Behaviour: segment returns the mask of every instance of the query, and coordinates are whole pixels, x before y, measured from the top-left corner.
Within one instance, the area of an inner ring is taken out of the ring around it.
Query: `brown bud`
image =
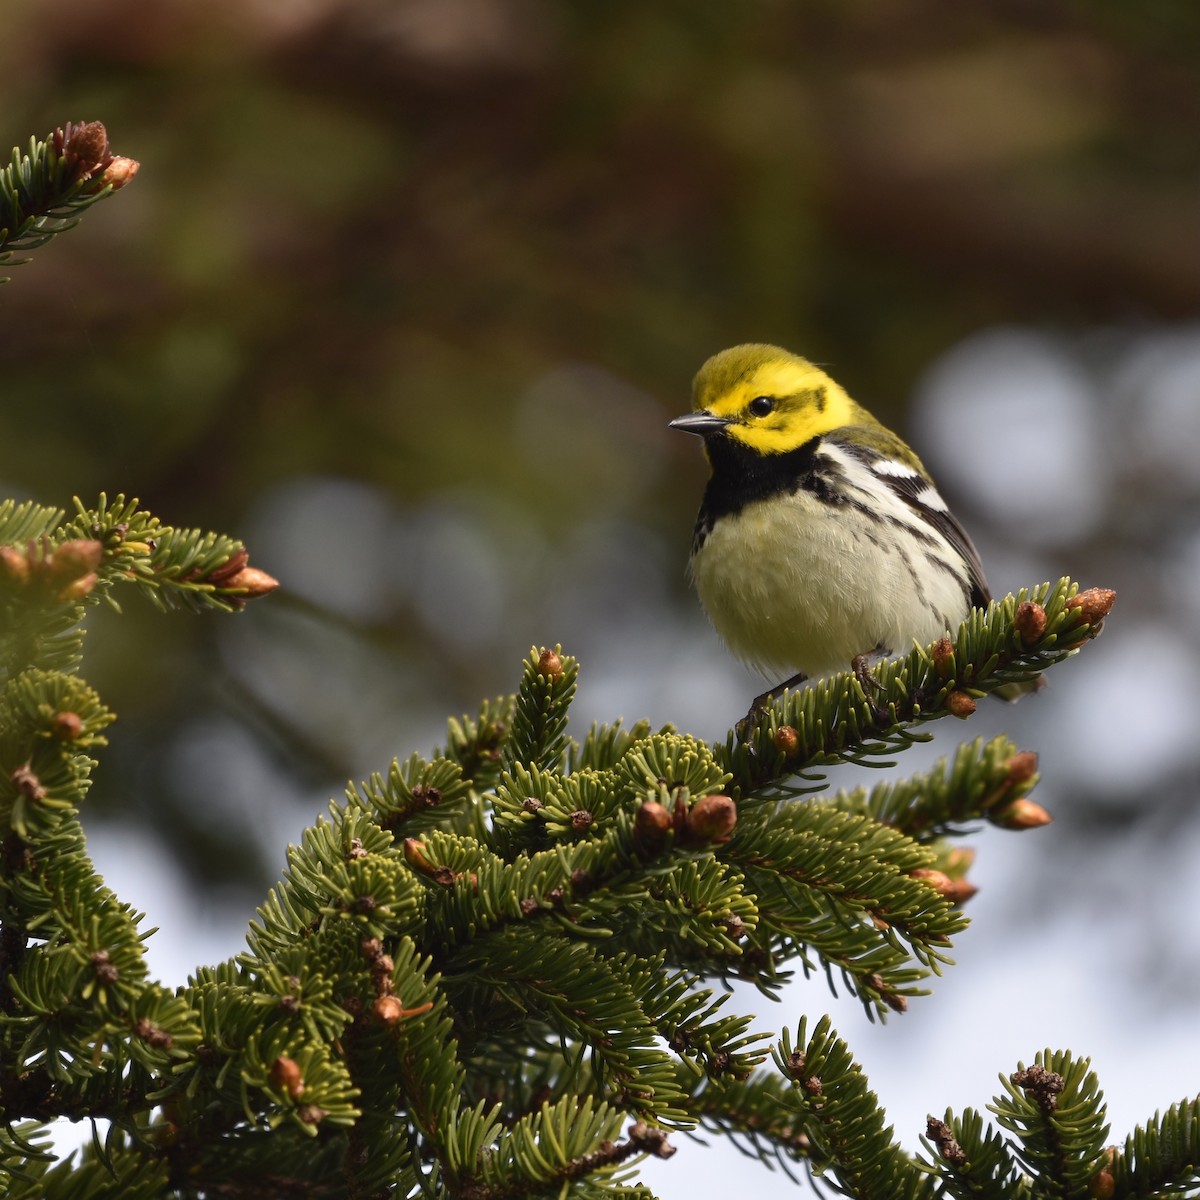
[[[246,566],[229,578],[220,586],[222,590],[236,591],[242,599],[254,599],[268,594],[280,586],[278,581],[265,572],[253,567]]]
[[[439,869],[425,857],[423,851],[423,844],[420,840],[413,838],[405,838],[403,845],[403,855],[408,866],[419,873],[432,877]]]
[[[952,715],[964,720],[970,717],[976,710],[976,701],[968,694],[958,688],[948,693],[945,702],[946,710]]]
[[[724,842],[729,839],[737,820],[736,803],[727,794],[705,795],[692,805],[687,815],[687,828],[692,837],[703,842]]]
[[[1116,1147],[1110,1146],[1105,1150],[1101,1167],[1088,1183],[1088,1194],[1096,1200],[1110,1200],[1116,1190],[1116,1181],[1112,1172],[1112,1168],[1116,1153]]]
[[[59,591],[58,598],[63,601],[74,601],[82,599],[92,591],[99,578],[97,573],[91,572],[73,581]]]
[[[78,123],[67,122],[64,127],[57,129],[51,137],[51,142],[55,151],[63,160],[73,179],[84,180],[107,167],[112,161],[106,129],[101,121]]]
[[[786,725],[781,725],[774,731],[773,740],[776,750],[788,758],[794,757],[798,753],[800,746],[800,741],[798,733],[793,727]]]
[[[801,1082],[801,1086],[803,1090],[811,1096],[815,1097],[823,1095],[823,1084],[821,1080],[818,1076],[811,1076],[804,1078]]]
[[[593,815],[589,810],[581,809],[571,813],[570,818],[571,827],[576,832],[582,832],[590,828],[594,820]]]
[[[663,805],[655,801],[647,801],[639,807],[634,817],[633,836],[635,841],[643,850],[656,851],[662,847],[673,824],[670,811]]]
[[[97,980],[102,984],[107,985],[115,984],[119,979],[119,968],[112,962],[107,950],[102,949],[94,952],[90,957],[90,961]]]
[[[1002,828],[1018,831],[1036,828],[1052,822],[1052,816],[1040,805],[1030,800],[1021,798],[998,810],[987,813],[988,819],[994,824]]]
[[[225,562],[209,571],[204,577],[205,581],[217,586],[225,585],[229,579],[236,575],[248,566],[249,555],[247,550],[243,547],[234,552]]]
[[[66,711],[62,711],[54,714],[50,722],[50,728],[53,735],[61,741],[70,742],[77,740],[83,730],[83,722],[77,713]]]
[[[173,1039],[171,1035],[152,1022],[147,1018],[143,1017],[138,1019],[134,1026],[133,1031],[138,1038],[154,1048],[159,1049],[170,1049],[173,1044]]]
[[[965,878],[958,878],[949,880],[948,886],[942,893],[945,899],[953,905],[961,905],[965,903],[978,893],[978,887]]]
[[[563,669],[561,657],[555,650],[543,649],[539,657],[536,669],[538,674],[555,680],[561,676]]]
[[[117,156],[112,159],[99,176],[99,185],[111,187],[115,191],[123,187],[135,177],[140,167],[140,162],[124,156]]]
[[[377,1018],[385,1024],[390,1025],[429,1012],[433,1007],[432,1001],[417,1006],[411,1009],[405,1009],[399,999],[391,994],[378,996],[372,1006],[373,1011]]]
[[[953,642],[947,637],[942,637],[932,648],[932,660],[935,672],[939,679],[945,680],[951,678],[955,672],[955,650]]]
[[[307,1104],[299,1107],[296,1111],[300,1120],[306,1124],[312,1125],[316,1125],[325,1119],[328,1114],[326,1110],[315,1104]]]
[[[952,1165],[961,1166],[968,1161],[967,1156],[955,1138],[949,1125],[929,1115],[927,1119],[926,1136],[933,1142],[941,1157]]]
[[[28,799],[39,802],[48,794],[33,771],[29,763],[17,766],[10,774],[10,780],[21,794]]]
[[[30,570],[28,557],[13,545],[0,546],[0,581],[16,585],[22,585],[26,583],[29,577]]]
[[[1081,620],[1091,626],[1098,625],[1110,612],[1116,598],[1116,592],[1110,589],[1100,588],[1092,588],[1079,593],[1065,602],[1067,608],[1079,610]]]
[[[48,563],[48,577],[51,583],[57,585],[66,585],[97,570],[103,558],[104,547],[100,541],[93,539],[71,539],[58,546],[54,551]]]
[[[1028,783],[1036,777],[1038,768],[1038,756],[1036,752],[1030,751],[1020,751],[1011,755],[1007,762],[1008,774],[1008,782],[1013,785],[1020,785]]]
[[[292,1058],[281,1055],[275,1059],[271,1066],[269,1076],[270,1082],[273,1086],[286,1092],[290,1098],[295,1099],[304,1092],[305,1086],[301,1070],[298,1064]]]
[[[1029,601],[1025,601],[1018,606],[1015,616],[1014,625],[1023,643],[1029,645],[1035,643],[1041,639],[1045,631],[1047,620],[1044,608],[1039,604]]]
[[[907,873],[910,877],[925,883],[941,895],[945,896],[952,886],[952,881],[949,876],[942,871],[934,868],[916,868]]]
[[[377,996],[372,1005],[372,1010],[376,1018],[385,1024],[391,1025],[396,1023],[403,1018],[404,1010],[401,1002],[395,995],[385,994]]]

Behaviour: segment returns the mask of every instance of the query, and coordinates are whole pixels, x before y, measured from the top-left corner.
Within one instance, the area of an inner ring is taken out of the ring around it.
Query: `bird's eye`
[[[760,396],[753,399],[748,406],[748,412],[755,417],[764,417],[770,414],[774,410],[775,402],[771,397],[765,396]]]

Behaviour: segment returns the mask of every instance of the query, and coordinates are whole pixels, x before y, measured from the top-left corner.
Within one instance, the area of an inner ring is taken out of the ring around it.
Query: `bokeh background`
[[[530,644],[560,642],[583,661],[577,725],[624,715],[720,736],[760,684],[727,659],[688,593],[683,566],[704,472],[697,443],[667,430],[703,357],[739,340],[776,341],[812,357],[917,446],[978,542],[997,593],[1067,574],[1120,592],[1109,630],[1021,706],[990,705],[896,767],[913,772],[963,738],[1004,730],[1041,755],[1053,825],[1034,834],[979,833],[973,922],[936,994],[880,1029],[817,981],[797,983],[778,1007],[751,993],[734,999],[769,1030],[830,1009],[912,1148],[930,1111],[986,1105],[1003,1073],[1048,1044],[1091,1055],[1107,1092],[1116,1140],[1158,1108],[1199,1091],[1200,719],[1193,696],[1200,649],[1200,8],[1189,0],[994,0],[984,4],[594,0],[8,0],[0,21],[0,144],[24,143],[69,120],[103,119],[116,151],[142,161],[138,180],[16,271],[0,293],[0,493],[62,505],[104,490],[136,495],[166,521],[240,535],[283,589],[236,617],[97,612],[84,672],[120,715],[84,818],[98,862],[119,894],[150,912],[152,964],[169,983],[240,948],[247,920],[282,868],[284,849],[346,783],[440,740],[445,718],[513,687]],[[761,1197],[795,1194],[787,1177],[678,1137],[681,1154],[646,1173],[664,1198],[752,1185]]]

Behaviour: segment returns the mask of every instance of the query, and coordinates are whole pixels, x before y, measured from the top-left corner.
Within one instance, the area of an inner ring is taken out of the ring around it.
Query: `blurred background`
[[[1200,10],[1191,0],[842,4],[497,0],[8,0],[0,46],[0,145],[24,144],[69,120],[104,120],[115,152],[141,160],[137,181],[19,269],[0,293],[0,493],[60,505],[125,491],[170,522],[238,535],[283,588],[235,618],[158,613],[129,597],[123,617],[97,611],[83,672],[120,715],[83,818],[99,864],[120,896],[149,911],[151,964],[169,984],[240,949],[247,920],[283,867],[284,848],[353,779],[441,741],[445,718],[513,688],[529,645],[560,642],[583,662],[576,728],[624,715],[721,737],[761,684],[727,659],[688,591],[683,567],[705,472],[698,444],[665,428],[689,403],[690,376],[709,353],[741,341],[775,341],[823,363],[857,398],[912,440],[977,541],[997,594],[1066,574],[1120,593],[1105,636],[1018,708],[992,704],[896,766],[911,773],[965,738],[1004,730],[1041,756],[1051,827],[1028,835],[981,832],[971,926],[935,995],[880,1029],[817,981],[797,983],[777,1007],[752,992],[733,1001],[770,1031],[830,1009],[911,1148],[928,1113],[987,1104],[1005,1074],[1049,1044],[1093,1056],[1118,1140],[1155,1110],[1199,1091],[1200,723],[1190,697],[1200,652]],[[677,1136],[681,1154],[646,1171],[663,1197],[750,1183],[761,1196],[794,1194],[790,1180]]]

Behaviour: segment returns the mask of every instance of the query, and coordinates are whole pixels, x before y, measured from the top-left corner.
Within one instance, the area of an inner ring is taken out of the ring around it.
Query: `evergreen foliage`
[[[451,722],[446,748],[429,759],[416,755],[356,784],[289,850],[286,870],[251,924],[246,953],[197,972],[175,992],[149,978],[142,920],[95,876],[77,818],[112,714],[77,674],[86,609],[128,584],[160,605],[231,611],[274,587],[234,540],[165,526],[132,501],[101,499],[69,515],[27,503],[0,505],[0,819],[3,823],[0,1164],[10,1196],[462,1196],[649,1195],[630,1174],[639,1156],[671,1152],[663,1131],[701,1127],[730,1134],[762,1159],[806,1166],[849,1196],[1165,1195],[1196,1182],[1196,1104],[1175,1106],[1117,1150],[1107,1148],[1103,1100],[1085,1061],[1049,1051],[1005,1080],[993,1128],[972,1111],[929,1122],[927,1158],[903,1152],[850,1052],[825,1019],[771,1045],[749,1017],[727,1012],[713,981],[745,978],[770,996],[795,968],[824,971],[880,1018],[905,1008],[950,961],[970,857],[946,841],[983,818],[1014,829],[1037,826],[1036,763],[1004,738],[972,742],[922,776],[847,793],[795,797],[820,788],[817,768],[839,761],[877,761],[920,739],[919,724],[964,709],[954,702],[1036,676],[1093,637],[1113,597],[1062,581],[995,603],[948,641],[880,666],[874,695],[851,673],[777,700],[747,741],[708,745],[668,728],[597,726],[577,743],[566,728],[579,665],[559,648],[530,651],[516,693]],[[59,1116],[106,1122],[92,1147],[56,1163],[44,1125]]]
[[[431,1196],[492,1200],[531,1196],[650,1197],[633,1175],[638,1156],[671,1154],[665,1131],[706,1127],[787,1168],[798,1163],[849,1197],[1143,1197],[1179,1194],[1200,1184],[1200,1100],[1180,1103],[1111,1147],[1101,1091],[1085,1060],[1052,1050],[1003,1079],[991,1126],[975,1111],[929,1120],[925,1155],[901,1150],[863,1074],[826,1018],[771,1041],[709,985],[738,977],[771,995],[794,968],[825,971],[881,1020],[923,993],[963,928],[969,856],[946,841],[982,819],[1019,831],[1049,819],[1031,799],[1037,762],[1003,738],[973,743],[920,777],[829,797],[818,769],[839,761],[880,763],[923,736],[919,725],[945,715],[970,716],[976,697],[1032,681],[1095,636],[1114,596],[1062,580],[992,604],[951,638],[880,666],[872,693],[851,673],[779,699],[746,738],[711,746],[669,728],[598,726],[576,743],[567,730],[579,665],[559,648],[531,651],[515,693],[450,723],[445,750],[409,759],[356,784],[304,835],[250,927],[246,951],[170,990],[148,976],[141,917],[103,885],[91,865],[78,817],[113,714],[78,675],[86,610],[128,584],[161,606],[232,612],[276,587],[234,539],[165,526],[131,500],[104,498],[69,515],[34,504],[0,503],[0,1176],[6,1197]],[[70,129],[4,174],[4,252],[38,245],[116,181],[94,136],[86,158]],[[93,1145],[57,1162],[45,1125],[59,1117],[93,1122]]]
[[[68,123],[43,140],[32,138],[27,155],[13,149],[11,163],[0,171],[0,263],[22,264],[26,259],[14,259],[12,255],[40,247],[61,232],[74,226],[83,210],[128,183],[138,171],[138,162],[111,154],[105,127],[100,122]]]

